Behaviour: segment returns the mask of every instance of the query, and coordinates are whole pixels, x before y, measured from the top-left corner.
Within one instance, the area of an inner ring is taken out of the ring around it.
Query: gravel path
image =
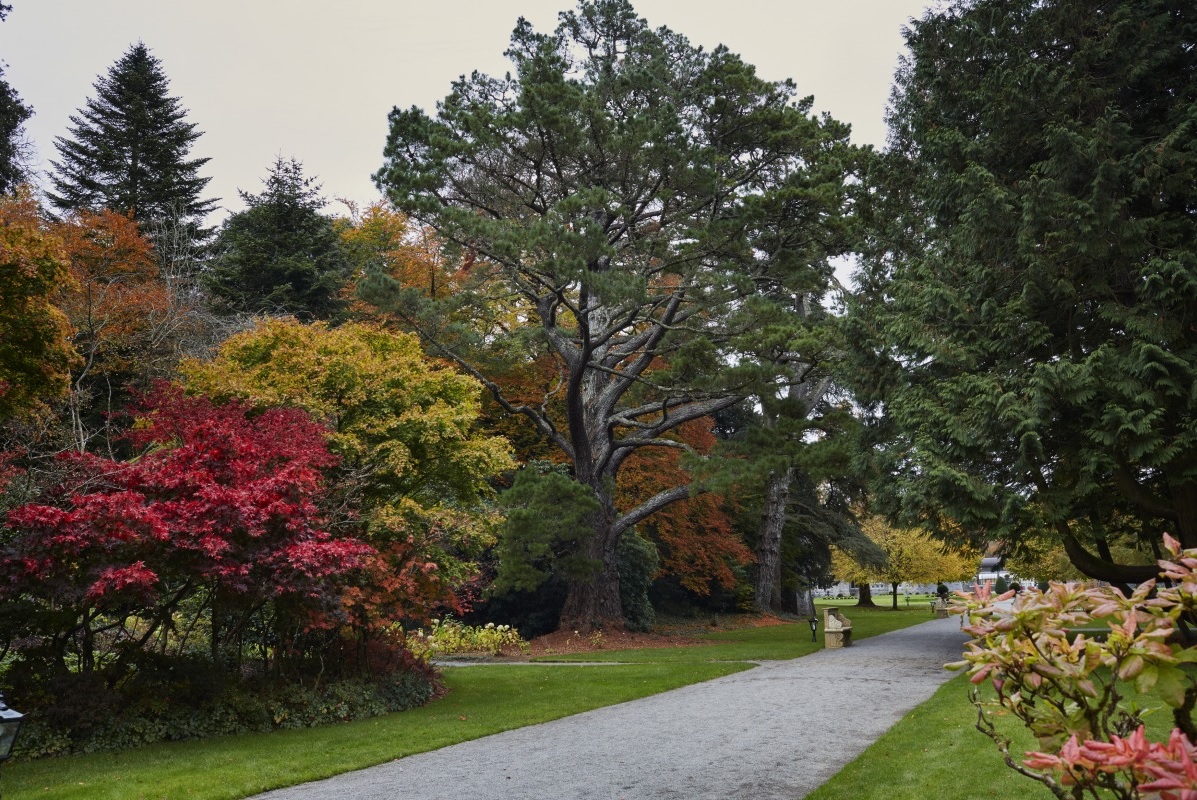
[[[534,798],[538,800],[637,800],[641,798],[798,800],[831,777],[911,709],[929,697],[951,675],[941,665],[958,659],[965,639],[955,618],[936,620],[789,661],[765,662],[754,669],[665,693],[471,741],[328,779],[258,795],[259,800],[433,800]]]

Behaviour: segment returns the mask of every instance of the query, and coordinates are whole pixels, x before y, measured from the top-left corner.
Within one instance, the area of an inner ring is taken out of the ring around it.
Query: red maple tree
[[[238,401],[217,405],[202,397],[186,397],[178,387],[162,384],[140,402],[139,420],[126,437],[139,456],[122,462],[85,453],[67,453],[67,478],[39,501],[10,510],[5,524],[7,543],[0,558],[0,600],[25,599],[56,612],[34,618],[58,620],[53,629],[41,631],[65,667],[70,652],[77,656],[81,670],[94,669],[105,641],[143,644],[175,623],[174,615],[186,600],[208,610],[213,644],[238,634],[250,616],[270,602],[288,608],[291,615],[335,612],[344,583],[362,570],[375,551],[363,542],[329,533],[318,506],[326,487],[323,471],[336,463],[326,446],[325,431],[301,410],[272,409],[256,414]]]

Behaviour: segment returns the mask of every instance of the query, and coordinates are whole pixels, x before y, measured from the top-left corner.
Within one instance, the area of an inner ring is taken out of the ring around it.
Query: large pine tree
[[[179,99],[168,95],[168,80],[159,62],[140,41],[131,47],[95,84],[96,95],[72,119],[68,137],[57,137],[55,144],[61,159],[54,162],[53,191],[47,194],[54,206],[65,211],[84,209],[96,211],[106,208],[131,214],[140,222],[173,218],[189,224],[197,238],[207,234],[199,226],[215,204],[215,199],[201,197],[209,179],[197,173],[209,159],[188,159],[190,148],[202,132],[185,120],[186,112]]]
[[[633,527],[697,489],[679,482],[628,508],[615,490],[621,470],[632,454],[684,449],[679,427],[745,401],[818,379],[838,348],[822,315],[794,313],[803,304],[815,307],[831,282],[829,259],[850,247],[850,175],[864,156],[849,145],[846,125],[810,114],[813,98],[799,99],[791,81],[769,82],[725,47],[707,51],[667,28],[652,29],[625,0],[589,0],[563,15],[555,32],[539,33],[521,18],[511,38],[512,70],[502,79],[477,73],[456,83],[432,118],[419,108],[393,110],[384,166],[375,179],[399,209],[433,228],[448,248],[469,254],[469,286],[439,308],[431,308],[407,286],[378,272],[362,284],[368,298],[414,322],[437,350],[483,381],[499,405],[558,449],[596,504],[573,554],[596,567],[590,578],[571,578],[560,624],[575,629],[619,625],[622,616],[618,568],[620,541]],[[493,366],[516,352],[559,377],[542,399],[530,403],[500,385]],[[513,308],[512,321],[466,336],[440,319],[486,319],[501,307]]]

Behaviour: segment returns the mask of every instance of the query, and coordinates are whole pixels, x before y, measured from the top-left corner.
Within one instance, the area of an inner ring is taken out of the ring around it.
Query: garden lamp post
[[[14,744],[25,717],[22,713],[5,705],[3,694],[0,694],[0,765],[11,757]]]
[[[818,625],[818,620],[817,616],[813,616],[808,619],[811,631],[812,642],[817,642],[817,637],[816,637]]]

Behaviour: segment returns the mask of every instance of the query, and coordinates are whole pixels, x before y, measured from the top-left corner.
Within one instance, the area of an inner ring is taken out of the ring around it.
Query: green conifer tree
[[[1197,50],[1197,6],[1177,0],[1124,0],[1096,5],[1078,0],[959,0],[915,23],[906,36],[911,53],[897,74],[878,246],[861,278],[875,302],[858,327],[859,341],[879,359],[856,375],[871,380],[891,426],[890,494],[912,520],[954,519],[968,529],[1008,541],[1051,530],[1080,572],[1110,582],[1141,582],[1154,577],[1157,569],[1118,561],[1109,543],[1128,538],[1149,547],[1168,531],[1188,547],[1197,546],[1197,218]]]
[[[279,158],[273,163],[262,194],[239,193],[248,208],[229,217],[217,237],[214,261],[204,278],[211,293],[227,311],[254,313],[287,314],[306,319],[328,319],[336,315],[343,305],[340,295],[349,271],[349,259],[330,218],[320,212],[325,203],[313,178],[305,177],[299,160]]]
[[[63,211],[86,209],[96,211],[106,208],[131,214],[140,222],[163,219],[184,221],[196,239],[206,238],[211,232],[200,227],[205,216],[212,210],[216,200],[200,197],[210,179],[197,174],[209,159],[188,159],[190,149],[202,132],[185,119],[186,113],[178,98],[168,96],[168,80],[158,59],[152,55],[144,43],[136,42],[95,84],[96,95],[71,120],[69,135],[55,139],[60,160],[53,161],[52,190],[47,194],[52,205]]]
[[[23,124],[33,113],[31,108],[23,103],[19,95],[3,77],[3,68],[0,64],[0,194],[12,194],[18,185],[26,179],[26,171],[22,163],[22,153],[24,142],[22,131]],[[0,3],[0,21],[4,20],[11,9],[10,5]]]

